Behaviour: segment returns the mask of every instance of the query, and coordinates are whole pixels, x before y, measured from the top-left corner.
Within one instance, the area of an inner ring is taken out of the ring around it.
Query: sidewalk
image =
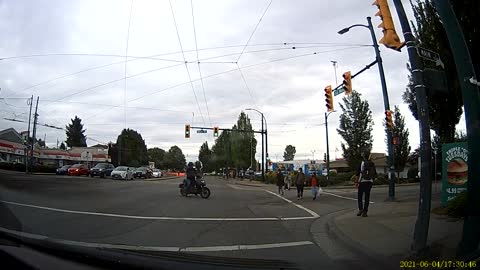
[[[365,218],[356,216],[357,210],[348,210],[335,216],[328,221],[331,227],[336,228],[336,233],[340,240],[351,249],[355,250],[359,253],[385,264],[389,263],[399,269],[399,261],[409,257],[412,253],[410,248],[413,241],[413,236],[418,208],[418,200],[412,200],[397,202],[384,202],[371,205],[369,211],[369,216]],[[430,220],[428,240],[428,245],[430,249],[427,256],[431,259],[446,260],[455,257],[455,252],[461,238],[463,226],[463,221],[431,213]],[[432,203],[432,209],[440,205],[437,197]]]

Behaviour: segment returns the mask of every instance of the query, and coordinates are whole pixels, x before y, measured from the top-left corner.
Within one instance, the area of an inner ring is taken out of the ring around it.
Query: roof
[[[23,139],[21,135],[14,129],[13,128],[10,128],[0,131],[0,139],[3,140],[16,143],[23,143]]]
[[[92,148],[99,148],[108,149],[108,146],[107,145],[97,144],[89,147]]]

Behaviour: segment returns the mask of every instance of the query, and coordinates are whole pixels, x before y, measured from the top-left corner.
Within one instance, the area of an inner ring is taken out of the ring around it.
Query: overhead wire
[[[236,61],[237,62],[239,61],[245,50],[245,49],[248,45],[251,39],[255,33],[258,27],[266,13],[271,5],[273,1],[274,0],[270,0],[270,1],[263,13],[258,22],[253,30],[241,52]]]
[[[127,115],[126,111],[127,101],[127,65],[128,55],[129,39],[130,31],[131,21],[133,6],[133,0],[131,0],[130,11],[129,17],[127,30],[126,45],[125,55],[124,72],[124,120],[124,127],[126,130],[127,122]]]
[[[193,84],[189,70],[187,65],[187,61],[183,49],[179,33],[176,21],[174,12],[173,7],[171,3],[171,0],[169,0],[170,7],[173,19],[176,32],[179,43],[180,48],[182,53],[182,56],[185,62],[185,66],[190,83],[192,91],[194,95],[197,106],[203,121],[204,126],[205,124],[205,120],[199,103]]]
[[[191,8],[193,27],[194,37],[196,54],[197,58],[197,62],[199,73],[202,90],[207,112],[207,114],[211,127],[212,125],[212,123],[209,110],[208,103],[206,97],[205,89],[202,76],[201,68],[199,60],[198,46],[196,32],[195,21],[193,4],[193,0],[191,0]]]
[[[236,63],[237,67],[242,79],[247,90],[249,95],[252,100],[252,102],[257,110],[258,109],[259,109],[254,97],[253,96],[250,87],[248,85],[244,75],[238,63]]]

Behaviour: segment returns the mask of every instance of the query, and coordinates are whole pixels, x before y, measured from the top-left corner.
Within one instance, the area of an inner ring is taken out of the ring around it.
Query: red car
[[[70,176],[80,176],[84,175],[88,176],[89,174],[89,169],[87,165],[83,164],[75,164],[69,168],[67,174]]]

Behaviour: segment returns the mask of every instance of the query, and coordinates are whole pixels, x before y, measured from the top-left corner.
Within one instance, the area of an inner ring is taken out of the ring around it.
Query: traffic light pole
[[[378,44],[376,38],[375,34],[371,20],[371,17],[367,17],[368,25],[371,35],[374,48],[375,49],[376,59],[378,65],[383,95],[384,105],[385,111],[390,110],[388,94],[383,65]],[[388,200],[393,201],[395,198],[395,182],[394,165],[394,161],[392,139],[392,131],[387,129],[387,138],[388,154],[389,176],[389,183]]]
[[[32,137],[31,148],[29,164],[30,168],[32,167],[33,154],[34,150],[34,146],[36,138],[36,127],[38,118],[38,114],[37,113],[38,109],[39,97],[37,97],[35,112],[34,117],[33,126]]]
[[[431,181],[431,145],[429,121],[428,106],[425,86],[423,82],[423,65],[419,58],[417,53],[415,39],[413,35],[401,0],[393,0],[400,21],[408,52],[416,97],[420,135],[420,158],[421,162],[420,175],[421,173],[420,185],[419,204],[417,218],[414,233],[414,240],[411,248],[418,253],[425,249],[427,245],[431,203],[431,194],[432,190]]]
[[[434,3],[441,19],[446,32],[453,55],[464,102],[464,108],[466,119],[468,151],[468,174],[467,191],[466,216],[464,221],[462,239],[458,248],[457,254],[464,257],[468,260],[470,255],[478,257],[480,238],[480,181],[478,181],[480,176],[480,168],[478,165],[480,162],[480,128],[479,124],[480,116],[480,94],[478,86],[475,86],[472,82],[476,81],[474,68],[472,64],[472,60],[467,47],[463,33],[450,2],[445,0],[433,0]]]
[[[30,164],[28,155],[28,151],[30,139],[30,130],[31,118],[33,102],[33,95],[32,95],[29,101],[30,102],[29,106],[30,105],[29,115],[27,133],[27,138],[25,150],[25,170],[27,174],[29,171],[29,164]]]
[[[327,184],[329,180],[330,171],[330,167],[329,144],[328,127],[328,117],[331,112],[328,112],[330,113],[325,112],[325,119],[326,137],[326,157],[327,175]]]

